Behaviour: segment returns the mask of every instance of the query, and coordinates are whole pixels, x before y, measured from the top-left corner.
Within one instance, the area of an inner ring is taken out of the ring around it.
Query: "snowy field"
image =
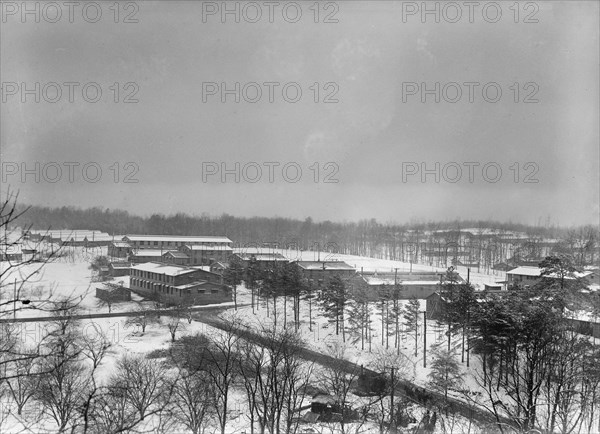
[[[401,332],[399,336],[399,348],[395,347],[395,337],[382,338],[381,317],[374,304],[371,314],[372,326],[370,336],[363,349],[358,337],[347,332],[345,344],[341,335],[335,334],[335,325],[327,321],[316,302],[312,302],[312,322],[309,326],[308,302],[302,300],[300,304],[300,322],[298,332],[308,348],[326,354],[337,345],[345,346],[345,359],[375,370],[381,370],[381,360],[392,357],[402,366],[400,374],[403,379],[427,388],[433,349],[447,346],[447,337],[445,327],[432,320],[427,323],[427,348],[423,344],[424,340],[422,318],[420,319],[416,343],[413,334]],[[92,281],[93,274],[89,266],[90,252],[75,248],[70,258],[57,258],[35,273],[39,264],[25,265],[18,274],[11,269],[4,282],[22,279],[26,275],[34,273],[22,287],[21,298],[30,297],[34,306],[38,303],[43,306],[48,297],[74,297],[80,300],[80,313],[108,313],[108,307],[96,305],[95,288],[102,287],[102,283]],[[114,369],[116,361],[124,354],[146,354],[151,351],[168,348],[170,343],[169,329],[164,325],[151,324],[143,335],[135,326],[126,324],[126,317],[116,317],[79,321],[85,336],[93,337],[101,333],[108,338],[112,345],[109,355],[103,362],[96,374],[100,382],[107,378]],[[269,310],[263,298],[253,312],[250,293],[243,285],[238,288],[238,311],[231,307],[222,315],[234,316],[250,327],[257,330],[273,322],[273,299],[269,300]],[[286,256],[306,260],[312,260],[319,256],[323,259],[344,261],[360,270],[386,272],[396,269],[411,270],[411,264],[387,260],[324,253],[279,251]],[[245,431],[247,422],[243,389],[238,383],[232,399],[234,412],[227,432],[240,433]],[[28,345],[35,345],[43,335],[48,323],[40,322],[28,322],[21,325],[22,341]],[[190,324],[184,321],[176,337],[201,333],[212,335],[221,332],[196,320]],[[279,296],[277,304],[277,322],[281,326],[287,317],[288,327],[293,327],[292,301]],[[467,370],[465,363],[459,363],[465,375],[462,389],[481,390],[471,372],[479,367],[477,357],[471,357],[470,363],[471,369]],[[116,303],[112,308],[113,313],[134,310],[141,298],[133,294],[131,302]],[[457,417],[444,422],[453,426],[450,432],[467,432],[468,421],[463,418]],[[497,276],[471,273],[471,281],[477,285],[497,280]],[[46,316],[45,312],[27,308],[17,312],[17,317]],[[451,342],[460,362],[462,340],[460,335],[454,335]],[[412,271],[445,271],[441,269],[412,263]],[[469,403],[462,391],[450,391],[449,395]],[[372,432],[378,428],[368,424],[360,427],[357,432]],[[310,425],[317,432],[331,432],[327,426]],[[424,409],[415,407],[412,412],[419,420],[422,416]],[[128,277],[119,277],[112,282],[128,285]],[[4,285],[2,298],[6,299],[10,285]],[[423,366],[424,351],[427,355],[427,367]],[[9,315],[13,306],[3,306]],[[425,302],[421,300],[420,311],[425,310]],[[322,368],[317,366],[314,371],[316,376]],[[12,420],[12,426],[18,426],[18,421]],[[469,432],[477,432],[472,425]],[[360,402],[360,398],[354,397],[356,403]],[[101,250],[93,253],[106,253]],[[418,352],[415,357],[415,344]]]

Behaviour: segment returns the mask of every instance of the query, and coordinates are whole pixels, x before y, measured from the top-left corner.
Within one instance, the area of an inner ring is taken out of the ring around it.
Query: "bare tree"
[[[77,338],[73,332],[68,332],[55,335],[47,345],[48,354],[43,358],[42,365],[46,373],[40,377],[34,399],[40,403],[45,414],[52,418],[57,425],[58,432],[62,433],[74,429],[81,424],[81,417],[80,410],[90,386],[90,381],[85,367],[80,358],[81,351],[78,346]]]
[[[266,369],[267,361],[267,352],[264,347],[248,341],[241,341],[238,349],[244,356],[237,359],[237,368],[242,378],[247,397],[249,425],[251,434],[255,433],[255,423],[259,423],[261,434],[267,425],[265,414],[261,409],[261,394],[260,392],[263,387],[263,373]]]
[[[23,357],[11,362],[7,369],[10,373],[5,380],[9,391],[17,407],[17,414],[21,415],[24,407],[29,400],[34,396],[37,388],[37,381],[34,377],[37,370],[37,354],[36,350],[26,349],[22,351]],[[29,353],[30,357],[26,357]]]
[[[137,303],[135,310],[136,315],[128,317],[125,323],[126,326],[132,326],[141,328],[141,333],[144,334],[147,327],[151,324],[160,324],[161,322],[159,317],[156,312],[148,308],[142,303]]]
[[[371,395],[371,399],[366,405],[379,423],[380,433],[384,433],[386,423],[391,424],[394,418],[394,396],[401,381],[407,378],[414,366],[404,354],[391,350],[382,349],[374,354],[368,366],[380,375],[375,378],[371,378],[370,384],[368,384],[368,391]]]
[[[60,315],[53,291],[50,287],[45,295],[40,290],[39,286],[34,290],[28,292],[28,288],[43,272],[44,266],[49,262],[54,260],[60,252],[60,248],[47,249],[43,241],[33,242],[26,237],[30,228],[23,224],[23,219],[29,208],[19,211],[17,206],[18,195],[8,188],[4,198],[0,198],[0,255],[3,259],[0,271],[0,384],[7,379],[10,371],[10,378],[17,376],[30,374],[7,369],[8,365],[22,362],[26,363],[42,358],[39,347],[46,339],[45,335],[41,337],[36,348],[26,348],[20,344],[21,339],[20,332],[23,325],[8,323],[18,316],[19,312],[25,309],[32,309],[47,312],[51,315]],[[15,248],[19,248],[26,243],[32,251],[37,252],[28,257],[24,256],[20,259],[14,259],[10,254]],[[73,305],[77,304],[76,300],[72,297],[64,297]],[[44,252],[43,257],[39,253]]]
[[[202,434],[216,420],[215,403],[215,395],[216,391],[214,386],[206,372],[200,371],[190,372],[184,369],[180,369],[178,377],[173,380],[172,388],[173,392],[171,403],[173,418],[188,429],[194,434]]]
[[[91,366],[88,370],[87,375],[89,379],[88,387],[84,396],[84,400],[81,410],[81,415],[83,420],[82,425],[82,429],[85,434],[90,430],[90,424],[93,418],[94,407],[97,403],[99,395],[103,392],[104,388],[99,384],[96,378],[96,373],[98,368],[110,350],[112,344],[106,336],[101,330],[96,329],[97,335],[92,338],[82,333],[80,340],[80,345],[82,360],[87,361]]]
[[[188,374],[202,373],[214,389],[214,399],[213,404],[220,432],[224,433],[229,419],[229,394],[234,381],[237,376],[238,359],[242,356],[238,355],[239,344],[238,331],[239,323],[236,319],[222,321],[222,329],[206,335],[200,334],[182,337],[179,342],[171,347],[172,362],[180,369],[185,369]]]
[[[254,424],[258,422],[260,432],[279,433],[282,429],[289,433],[296,432],[298,425],[298,418],[296,414],[306,395],[306,391],[312,376],[312,365],[306,365],[301,362],[299,354],[304,345],[296,333],[288,329],[277,327],[273,324],[267,326],[263,326],[260,332],[260,347],[246,342],[240,343],[240,354],[245,354],[236,361],[243,380],[248,399],[251,433],[255,429]]]
[[[108,387],[111,393],[119,397],[123,397],[136,411],[140,421],[142,421],[149,415],[162,411],[166,404],[171,393],[171,389],[165,378],[165,370],[161,365],[156,363],[141,356],[133,356],[127,355],[118,360],[115,374],[108,380]]]
[[[181,322],[184,315],[184,313],[180,307],[178,307],[172,311],[167,318],[165,322],[171,336],[171,341],[175,342],[176,338],[176,334],[178,330],[185,330],[185,324]]]
[[[351,391],[360,373],[360,369],[356,363],[348,363],[347,358],[346,344],[335,340],[328,348],[328,354],[334,358],[334,362],[328,365],[319,375],[320,382],[324,389],[331,393],[335,408],[339,411],[340,416],[339,427],[339,431],[343,434],[348,433],[348,422],[351,421],[354,413],[352,409],[353,400]]]

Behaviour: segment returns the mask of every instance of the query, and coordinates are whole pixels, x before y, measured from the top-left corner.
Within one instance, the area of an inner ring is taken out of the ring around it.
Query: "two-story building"
[[[309,280],[323,283],[335,276],[338,276],[342,278],[352,278],[356,273],[356,269],[350,265],[342,261],[296,261],[295,264],[302,276]]]
[[[179,248],[180,252],[188,257],[188,265],[209,265],[215,262],[227,262],[232,254],[234,249],[231,246],[220,243],[208,243],[204,244],[185,244]]]
[[[159,262],[163,260],[163,256],[170,250],[168,250],[141,249],[140,250],[134,251],[130,253],[129,258],[130,262],[139,264],[149,262]]]
[[[226,247],[233,248],[233,243],[229,238],[221,236],[182,236],[160,235],[127,235],[121,240],[128,243],[134,251],[142,249],[167,250],[180,250],[183,246],[196,245],[209,246],[216,250],[225,249]]]
[[[108,256],[122,258],[126,258],[131,254],[132,250],[131,246],[127,242],[114,240],[116,241],[111,241],[108,245]]]
[[[166,251],[162,256],[161,261],[168,264],[185,265],[189,265],[190,259],[188,255],[180,251]]]
[[[258,252],[249,253],[249,252],[234,253],[235,258],[240,261],[240,262],[245,269],[251,262],[255,262],[257,268],[262,270],[272,268],[277,264],[281,265],[290,262],[286,257],[279,253],[267,252],[264,253]]]
[[[362,280],[358,286],[363,288],[367,288],[368,293],[376,297],[386,296],[387,293],[395,288],[399,290],[399,299],[425,299],[442,288],[443,284],[447,283],[445,272],[433,272],[420,271],[414,272],[364,273],[356,278]],[[457,280],[460,284],[464,280],[457,275]]]
[[[515,286],[523,288],[531,287],[541,281],[542,277],[542,268],[531,266],[521,266],[510,270],[506,273],[507,277],[506,283],[508,288]],[[576,271],[564,277],[567,279],[588,279],[588,283],[592,284],[589,278],[593,276],[593,271],[587,270],[582,272]],[[547,275],[548,278],[556,278],[556,276],[551,275]]]
[[[196,304],[202,304],[219,303],[231,301],[231,288],[221,283],[221,276],[198,268],[154,262],[139,264],[131,267],[130,287],[134,291],[142,295],[154,298],[161,298],[173,304],[185,303]]]

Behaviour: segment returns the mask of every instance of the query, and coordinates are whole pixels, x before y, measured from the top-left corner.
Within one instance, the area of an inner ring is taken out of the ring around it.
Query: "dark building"
[[[130,262],[138,264],[142,263],[153,262],[160,262],[163,260],[163,256],[168,250],[141,249],[132,252],[129,256]]]
[[[356,273],[355,268],[348,264],[342,261],[297,261],[295,264],[304,278],[315,281],[320,281],[324,282],[332,277],[337,276],[344,278],[352,278]]]
[[[108,246],[108,256],[114,257],[125,258],[129,256],[132,250],[130,245],[126,242],[122,241],[111,241]]]
[[[106,289],[100,288],[96,288],[96,297],[102,300],[113,302],[122,302],[131,301],[131,292],[129,289],[119,285],[109,284],[105,284]]]
[[[126,276],[130,274],[130,270],[131,264],[128,262],[110,262],[108,268],[108,274],[113,277],[117,277]]]
[[[244,268],[248,267],[251,261],[255,261],[257,268],[262,270],[274,267],[276,263],[277,264],[284,264],[290,262],[287,258],[282,255],[278,253],[257,253],[239,253],[233,254],[240,262]]]
[[[209,265],[215,262],[224,261],[228,261],[233,252],[232,247],[228,245],[216,244],[187,244],[179,248],[180,252],[184,254],[189,258],[187,263],[190,265]]]
[[[182,252],[178,251],[168,251],[162,255],[162,262],[171,264],[182,265],[187,265],[190,259],[189,256]]]
[[[200,304],[219,303],[231,301],[231,288],[221,283],[221,276],[198,268],[153,262],[132,266],[131,272],[130,286],[132,290],[146,296],[153,297],[159,297],[173,303],[187,303]]]
[[[376,297],[383,295],[388,291],[396,286],[400,288],[399,295],[401,299],[425,299],[442,288],[442,284],[446,283],[446,272],[429,272],[425,271],[411,272],[401,271],[403,272],[375,273],[364,273],[356,278],[363,280],[363,288],[366,284],[368,291]],[[457,275],[459,284],[465,281]]]
[[[223,250],[231,250],[233,246],[233,242],[229,238],[220,236],[182,236],[160,235],[126,235],[122,240],[131,245],[132,249],[136,250],[143,249],[150,249],[167,251],[168,250],[178,250],[184,246],[196,245],[208,247],[212,250],[216,251]]]

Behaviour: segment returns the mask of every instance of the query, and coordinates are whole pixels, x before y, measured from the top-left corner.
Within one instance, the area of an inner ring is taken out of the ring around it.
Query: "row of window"
[[[133,244],[141,246],[171,246],[175,247],[187,245],[197,245],[210,246],[227,247],[231,247],[230,243],[208,242],[204,242],[174,241],[139,241],[137,242],[133,242]]]
[[[192,295],[192,290],[190,289],[183,290],[183,294],[181,289],[177,290],[172,286],[162,285],[158,285],[158,289],[160,293],[174,295],[172,294],[185,295]],[[131,287],[137,287],[149,290],[153,290],[157,288],[157,285],[151,282],[140,279],[131,278]],[[218,294],[220,291],[217,289],[203,290],[205,289],[197,289],[195,292],[198,294]]]
[[[531,276],[525,275],[527,276],[519,275],[514,275],[513,280],[517,281],[532,280],[538,280],[539,278],[539,276]]]
[[[155,280],[167,283],[174,283],[174,276],[167,276],[164,274],[157,273],[136,269],[131,269],[131,277],[137,277],[145,279]]]

